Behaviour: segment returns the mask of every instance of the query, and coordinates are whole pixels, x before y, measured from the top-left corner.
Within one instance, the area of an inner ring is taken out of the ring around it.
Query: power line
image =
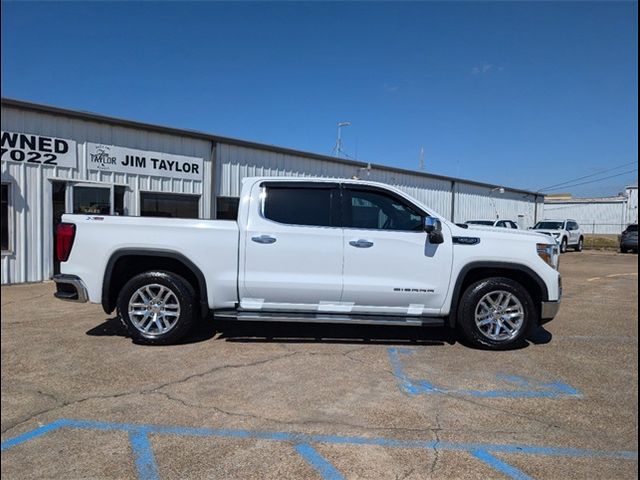
[[[613,178],[629,174],[630,173],[636,172],[639,170],[636,168],[631,170],[605,177],[588,181],[569,185],[565,185],[566,188],[594,183]]]
[[[576,181],[592,177],[618,169],[632,164],[636,164],[638,162],[633,161],[624,164],[618,165],[618,166],[606,169],[587,175],[569,180],[556,184],[546,187],[540,189],[537,191],[543,191],[562,186],[565,186],[565,184],[571,183]]]

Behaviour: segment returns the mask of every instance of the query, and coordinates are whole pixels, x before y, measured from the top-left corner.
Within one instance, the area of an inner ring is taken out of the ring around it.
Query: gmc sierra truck
[[[531,232],[490,228],[464,228],[451,223],[400,190],[377,183],[347,180],[284,178],[246,178],[242,186],[237,221],[80,215],[64,215],[55,237],[62,273],[55,276],[57,299],[101,303],[107,315],[115,310],[135,341],[150,344],[172,344],[185,335],[199,318],[218,318],[240,320],[442,326],[456,327],[472,346],[502,350],[522,341],[531,329],[554,318],[559,308],[562,287],[558,266],[559,248],[552,237]]]

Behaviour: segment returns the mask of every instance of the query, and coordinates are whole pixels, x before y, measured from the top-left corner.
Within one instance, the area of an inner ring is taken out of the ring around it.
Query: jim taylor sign
[[[91,170],[126,173],[195,180],[203,180],[203,158],[139,150],[103,144],[87,143],[87,168]]]

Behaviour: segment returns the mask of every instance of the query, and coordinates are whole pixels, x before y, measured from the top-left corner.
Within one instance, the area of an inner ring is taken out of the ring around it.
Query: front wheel
[[[460,301],[458,312],[457,325],[464,338],[474,346],[496,350],[503,350],[517,345],[526,337],[532,326],[536,324],[536,310],[531,296],[521,284],[511,279],[502,277],[493,277],[476,281],[465,290]]]
[[[560,248],[560,252],[562,253],[566,253],[568,248],[568,242],[566,238],[563,238],[561,242]]]
[[[176,343],[190,330],[195,321],[195,314],[196,296],[193,287],[183,278],[173,273],[156,271],[142,273],[129,280],[122,289],[117,300],[118,315],[124,325],[135,342],[147,344],[160,345]]]

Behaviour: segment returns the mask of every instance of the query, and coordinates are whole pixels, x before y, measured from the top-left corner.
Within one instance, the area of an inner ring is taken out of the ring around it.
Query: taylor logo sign
[[[116,158],[109,155],[110,146],[100,146],[96,148],[95,153],[89,153],[89,162],[90,166],[94,167],[100,170],[108,170],[110,165],[116,165]]]
[[[115,172],[195,180],[203,180],[203,158],[193,157],[133,149],[116,146],[101,144],[87,143],[87,166],[89,170]]]
[[[5,160],[33,165],[43,165],[76,168],[77,162],[76,141],[41,135],[29,134],[6,131],[1,131],[1,143],[0,157],[3,161]]]

